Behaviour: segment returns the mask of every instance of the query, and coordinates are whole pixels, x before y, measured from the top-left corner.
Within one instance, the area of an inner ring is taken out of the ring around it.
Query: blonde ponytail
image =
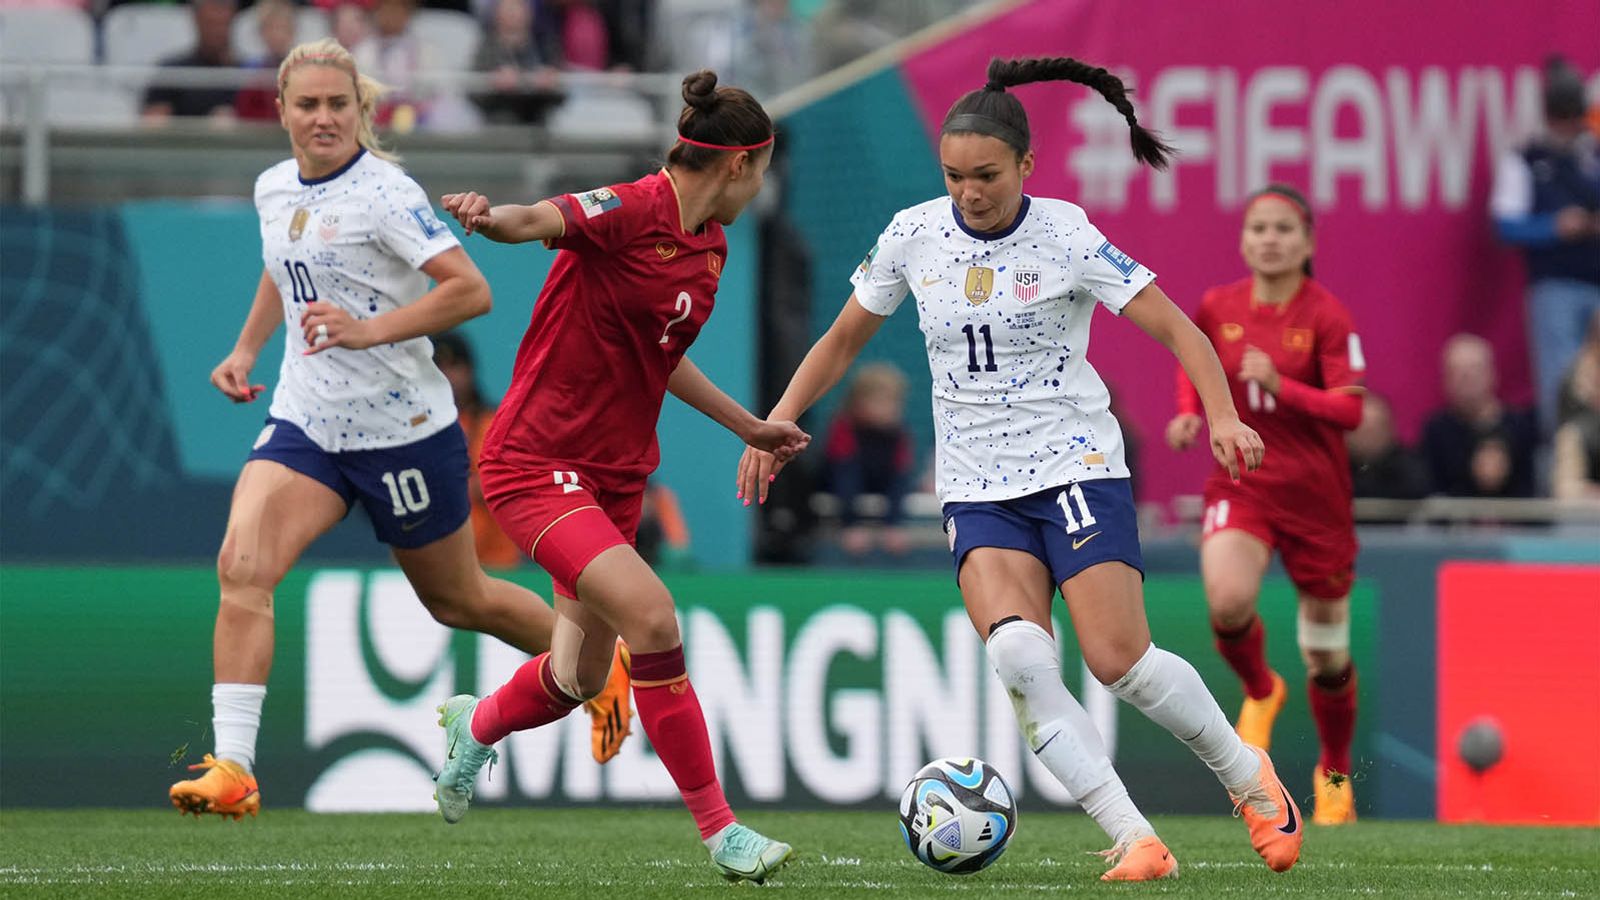
[[[302,65],[322,65],[336,68],[351,76],[359,109],[358,144],[376,157],[391,162],[398,162],[400,157],[382,146],[377,137],[374,125],[378,103],[389,88],[374,78],[359,72],[354,59],[348,50],[331,37],[300,44],[292,49],[280,65],[277,78],[278,96],[282,102],[290,73]]]

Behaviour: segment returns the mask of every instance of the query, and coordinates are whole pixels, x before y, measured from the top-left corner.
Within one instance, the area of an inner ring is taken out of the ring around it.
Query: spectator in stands
[[[1534,494],[1534,456],[1539,437],[1538,423],[1533,411],[1507,409],[1496,393],[1496,376],[1492,349],[1487,341],[1475,335],[1457,334],[1447,341],[1443,354],[1443,386],[1447,405],[1432,416],[1425,426],[1423,444],[1434,492],[1452,496],[1481,497],[1528,497]]]
[[[256,5],[257,25],[264,49],[263,53],[245,62],[245,67],[263,70],[265,86],[241,89],[236,96],[235,111],[241,120],[274,122],[278,121],[276,77],[279,65],[296,43],[296,8],[290,0],[261,0]]]
[[[478,50],[474,63],[474,70],[493,73],[494,91],[473,95],[473,99],[489,121],[509,123],[533,123],[541,121],[551,108],[563,99],[555,69],[546,62],[533,38],[532,24],[533,12],[530,0],[496,0],[492,21]]]
[[[1600,311],[1589,324],[1588,336],[1563,385],[1561,424],[1555,435],[1552,483],[1554,496],[1563,499],[1600,499]]]
[[[1574,416],[1595,404],[1595,399],[1589,395],[1589,386],[1600,382],[1600,375],[1595,374],[1600,368],[1600,310],[1597,310],[1590,321],[1585,338],[1574,361],[1562,381],[1558,411],[1558,425],[1564,425]]]
[[[371,74],[392,89],[380,102],[376,123],[402,133],[411,132],[424,122],[428,115],[431,98],[416,86],[417,74],[436,67],[432,58],[432,52],[412,25],[418,0],[376,0],[371,19],[373,30],[366,39],[351,49],[360,70]]]
[[[223,68],[236,66],[236,60],[231,41],[231,28],[236,9],[234,0],[194,0],[191,5],[196,35],[196,45],[185,53],[162,60],[161,65],[167,67],[190,67]],[[143,106],[143,116],[148,121],[163,121],[173,116],[233,116],[236,92],[235,88],[157,86],[147,89]]]
[[[543,59],[564,70],[599,71],[609,68],[612,61],[609,32],[606,20],[593,0],[546,0],[538,4],[534,24],[535,39]]]
[[[1502,160],[1496,171],[1491,207],[1500,238],[1523,249],[1528,268],[1531,354],[1536,370],[1537,401],[1545,429],[1555,429],[1559,382],[1576,356],[1585,325],[1600,307],[1600,138],[1586,128],[1584,86],[1581,76],[1560,57],[1547,62],[1544,95],[1546,132],[1527,146]]]
[[[658,69],[652,54],[656,0],[597,0],[596,6],[603,18],[607,34],[609,65],[611,69],[621,71],[644,72]]]
[[[913,467],[911,436],[904,422],[904,404],[907,387],[906,377],[891,364],[879,363],[863,366],[855,378],[842,407],[829,430],[826,446],[827,484],[840,503],[841,545],[848,554],[859,556],[871,551],[875,536],[874,530],[863,523],[855,506],[863,494],[880,494],[888,504],[882,522],[883,548],[898,556],[908,550],[909,542],[901,525]]]
[[[1553,493],[1557,498],[1567,500],[1585,499],[1600,501],[1600,366],[1584,366],[1578,374],[1585,383],[1582,393],[1587,399],[1587,405],[1573,414],[1558,430],[1554,438]]]
[[[675,492],[653,477],[648,483],[642,500],[640,517],[635,544],[640,556],[655,569],[667,571],[682,571],[692,568],[694,563],[691,546],[689,529]]]
[[[458,412],[458,421],[467,439],[470,470],[468,485],[471,508],[470,516],[479,560],[484,569],[503,569],[517,567],[522,562],[522,555],[515,543],[501,529],[486,505],[476,466],[496,406],[487,400],[478,381],[472,345],[461,331],[450,331],[433,338],[434,349],[433,360],[450,382]]]
[[[372,26],[368,4],[359,0],[341,0],[330,7],[328,12],[332,36],[344,47],[351,50],[365,42],[371,34]]]
[[[1350,460],[1355,497],[1412,500],[1421,499],[1429,494],[1429,481],[1427,468],[1416,454],[1399,442],[1394,425],[1391,408],[1386,399],[1369,389],[1364,395],[1362,422],[1357,428],[1347,433],[1345,438]]]

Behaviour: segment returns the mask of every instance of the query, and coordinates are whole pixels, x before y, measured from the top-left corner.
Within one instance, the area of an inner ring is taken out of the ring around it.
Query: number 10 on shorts
[[[1084,528],[1096,525],[1097,521],[1088,508],[1081,485],[1074,483],[1069,490],[1064,490],[1058,495],[1057,502],[1064,514],[1066,533],[1073,534]],[[1075,518],[1071,505],[1076,505],[1078,514]]]
[[[389,492],[392,505],[392,514],[397,517],[423,512],[430,504],[430,496],[422,474],[418,469],[412,468],[397,472],[385,472],[382,476],[382,480]]]

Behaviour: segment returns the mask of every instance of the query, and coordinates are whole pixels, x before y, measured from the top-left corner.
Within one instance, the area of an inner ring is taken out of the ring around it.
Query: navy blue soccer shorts
[[[1045,564],[1057,586],[1086,569],[1101,562],[1123,562],[1143,574],[1144,569],[1139,541],[1136,512],[1129,479],[1084,480],[1017,498],[997,501],[950,502],[943,505],[944,528],[951,548],[957,578],[966,555],[975,548],[988,547],[1017,550],[1031,554]]]
[[[270,417],[248,458],[271,460],[326,485],[344,500],[348,510],[358,499],[368,513],[378,540],[395,548],[414,549],[444,538],[458,530],[470,515],[468,451],[463,430],[455,423],[431,436],[403,446],[331,453],[322,449],[295,424]]]

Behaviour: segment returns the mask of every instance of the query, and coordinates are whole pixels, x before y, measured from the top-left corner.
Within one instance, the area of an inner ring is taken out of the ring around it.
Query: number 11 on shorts
[[[1072,534],[1086,527],[1094,526],[1098,522],[1088,508],[1081,484],[1074,483],[1069,490],[1064,490],[1058,495],[1057,503],[1062,509],[1066,524],[1066,533]],[[1075,518],[1069,502],[1069,498],[1076,506],[1079,513]]]

